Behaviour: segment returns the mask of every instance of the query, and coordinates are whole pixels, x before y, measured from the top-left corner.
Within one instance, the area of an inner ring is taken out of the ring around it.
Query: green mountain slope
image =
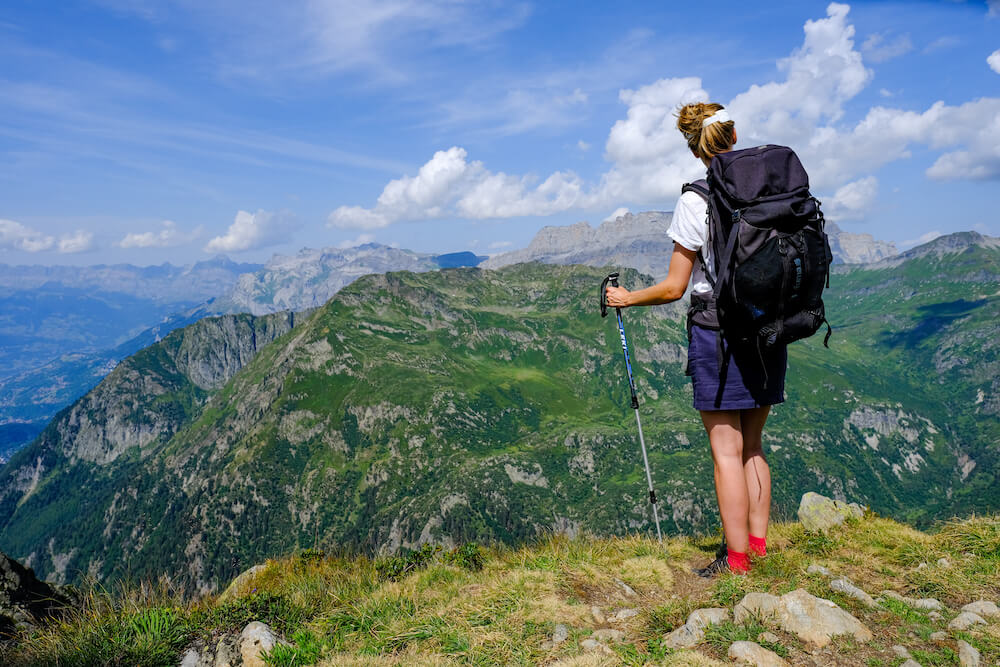
[[[391,551],[431,541],[517,541],[545,532],[617,534],[651,530],[641,464],[616,327],[596,313],[599,269],[528,264],[491,271],[460,269],[434,274],[396,273],[362,278],[260,352],[221,388],[192,389],[177,375],[177,388],[151,397],[138,385],[125,392],[135,400],[131,415],[169,409],[177,430],[102,458],[74,432],[73,415],[91,407],[91,396],[123,382],[118,372],[56,419],[43,436],[0,470],[0,547],[53,580],[170,572],[189,589],[210,590],[262,557],[312,545]],[[789,401],[775,410],[767,432],[778,516],[789,516],[803,491],[814,489],[871,505],[876,511],[920,524],[969,509],[998,509],[995,390],[997,353],[994,343],[1000,286],[997,246],[972,240],[951,251],[910,257],[897,265],[856,269],[834,276],[827,312],[838,330],[828,351],[816,339],[797,344],[790,350]],[[654,477],[669,533],[711,529],[717,524],[707,446],[684,373],[683,305],[626,312]],[[169,338],[128,360],[141,377],[173,378]],[[637,287],[645,278],[626,272],[623,284]],[[96,411],[94,422],[115,423]]]

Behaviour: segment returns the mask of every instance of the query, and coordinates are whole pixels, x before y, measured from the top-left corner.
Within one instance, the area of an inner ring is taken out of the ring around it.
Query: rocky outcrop
[[[897,255],[898,251],[894,243],[877,240],[871,235],[866,233],[858,234],[843,231],[839,226],[831,222],[827,222],[826,229],[834,259],[834,263],[851,264],[871,263]]]
[[[498,268],[512,264],[533,261],[554,264],[582,264],[590,266],[603,266],[630,267],[658,278],[666,277],[669,258],[673,248],[673,241],[666,234],[671,218],[671,213],[654,211],[635,214],[628,213],[595,228],[585,221],[567,226],[548,226],[539,231],[526,248],[498,255],[484,262],[482,268]]]
[[[32,569],[25,567],[0,551],[0,638],[10,635],[18,629],[24,629],[37,623],[57,616],[72,603],[69,597],[53,586],[37,579]]]
[[[802,497],[798,511],[798,516],[806,530],[816,532],[825,532],[841,524],[849,518],[857,518],[863,516],[865,510],[856,503],[846,503],[831,499],[813,492],[808,492]]]

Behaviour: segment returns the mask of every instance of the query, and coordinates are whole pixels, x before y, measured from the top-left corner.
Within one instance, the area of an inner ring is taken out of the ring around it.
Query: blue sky
[[[866,232],[904,247],[937,234],[970,229],[1000,236],[996,202],[1000,177],[1000,0],[760,4],[715,2],[695,21],[689,3],[547,3],[438,0],[259,2],[68,0],[61,2],[6,2],[0,10],[0,261],[8,264],[189,263],[221,252],[241,261],[263,261],[272,254],[372,240],[426,252],[474,251],[483,255],[524,246],[541,226],[587,220],[596,224],[618,210],[671,210],[682,182],[700,173],[672,123],[678,104],[703,98],[726,104],[735,119],[741,146],[784,142],[799,151],[828,216],[849,231]]]

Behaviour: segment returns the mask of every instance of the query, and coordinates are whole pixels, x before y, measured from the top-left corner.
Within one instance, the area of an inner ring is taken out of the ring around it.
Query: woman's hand
[[[606,289],[606,302],[608,307],[621,308],[629,307],[628,298],[630,292],[624,288],[608,285]]]

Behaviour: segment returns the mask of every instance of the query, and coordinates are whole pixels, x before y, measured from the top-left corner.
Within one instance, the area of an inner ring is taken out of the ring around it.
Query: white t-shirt
[[[709,225],[706,202],[697,192],[683,192],[678,200],[667,235],[685,248],[696,252],[704,247],[702,254],[706,263],[703,267],[701,260],[696,257],[691,280],[693,293],[703,294],[712,292],[712,287],[705,274],[715,279],[715,272],[711,246],[708,245],[709,233]]]

